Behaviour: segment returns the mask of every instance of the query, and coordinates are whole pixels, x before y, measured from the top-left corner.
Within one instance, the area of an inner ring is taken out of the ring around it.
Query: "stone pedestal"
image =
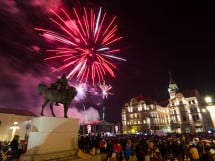
[[[60,158],[67,157],[75,155],[78,148],[78,138],[79,124],[79,120],[74,118],[66,118],[44,117],[38,117],[33,119],[32,132],[30,132],[27,149],[27,152],[23,155],[21,155],[20,161],[40,161],[52,159],[56,158]]]

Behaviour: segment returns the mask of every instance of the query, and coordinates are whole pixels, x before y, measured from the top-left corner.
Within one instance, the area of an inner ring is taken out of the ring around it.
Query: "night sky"
[[[11,1],[0,0],[0,88],[0,107],[28,109],[38,114],[41,108],[43,98],[38,96],[37,85],[42,82],[48,84],[56,80],[61,75],[51,72],[51,66],[44,61],[45,50],[50,46],[38,34],[34,29],[34,27],[42,26],[49,27],[48,19],[51,15],[50,9],[58,11],[59,7],[65,7],[67,10],[73,7],[79,8],[86,6],[96,8],[100,7],[111,16],[117,15],[118,32],[123,38],[118,45],[121,49],[120,56],[128,60],[117,65],[116,78],[109,78],[107,81],[113,86],[111,95],[105,100],[98,104],[99,99],[87,97],[84,103],[94,119],[99,118],[98,114],[102,107],[105,107],[105,120],[112,122],[120,121],[120,115],[122,106],[134,96],[140,95],[153,98],[158,101],[167,100],[168,94],[169,72],[171,72],[173,79],[177,84],[180,89],[197,89],[202,94],[207,94],[214,95],[215,91],[214,61],[215,45],[215,13],[212,2],[182,1],[150,1],[100,0],[85,1],[59,0],[40,0],[21,1],[9,0]],[[76,112],[83,116],[82,107],[77,106],[75,100],[71,106],[72,110],[70,117]]]

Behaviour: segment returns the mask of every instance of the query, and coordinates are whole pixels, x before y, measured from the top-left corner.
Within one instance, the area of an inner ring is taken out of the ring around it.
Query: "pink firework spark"
[[[113,96],[113,94],[109,92],[112,88],[112,86],[110,85],[108,85],[104,82],[99,84],[98,85],[102,92],[103,99],[108,98],[108,95],[112,94]]]
[[[61,15],[53,11],[52,11],[56,18],[50,18],[51,21],[60,29],[61,33],[46,29],[38,28],[34,28],[41,32],[41,36],[50,40],[54,40],[60,42],[64,47],[58,47],[53,50],[48,50],[52,55],[47,57],[45,60],[56,60],[60,59],[64,62],[53,71],[56,72],[62,72],[68,70],[67,78],[76,78],[76,81],[86,83],[90,81],[94,86],[96,81],[101,82],[105,80],[105,76],[110,76],[114,78],[115,74],[116,65],[114,64],[114,60],[120,60],[127,61],[115,55],[121,50],[118,48],[112,48],[113,44],[119,41],[123,37],[116,36],[118,26],[114,24],[117,17],[114,17],[108,21],[105,21],[108,19],[106,13],[102,14],[101,7],[97,14],[91,9],[88,13],[84,7],[83,11],[83,15],[79,15],[75,8],[73,8],[73,17],[70,16],[65,10],[61,9]]]

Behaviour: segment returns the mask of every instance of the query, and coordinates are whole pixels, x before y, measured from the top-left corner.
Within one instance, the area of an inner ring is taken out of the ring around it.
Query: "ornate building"
[[[147,133],[170,132],[183,133],[204,132],[210,129],[214,128],[210,112],[207,108],[203,100],[198,91],[194,89],[192,90],[180,90],[177,85],[172,79],[170,74],[170,79],[168,91],[169,93],[169,100],[161,103],[156,101],[152,99],[141,96],[137,96],[132,98],[129,102],[125,103],[125,104],[122,110],[122,119],[123,133]]]
[[[125,104],[123,109],[122,110],[122,118],[123,132],[126,133],[138,133],[136,132],[145,133],[151,133],[156,130],[161,129],[167,129],[170,122],[169,113],[168,109],[159,105],[153,100],[145,97],[139,96],[135,97],[133,97],[129,102]]]

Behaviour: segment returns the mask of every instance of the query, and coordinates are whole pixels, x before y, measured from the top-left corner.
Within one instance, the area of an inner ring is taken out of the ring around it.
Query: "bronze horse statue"
[[[56,117],[53,110],[53,104],[57,102],[60,103],[62,103],[64,106],[64,117],[67,118],[67,114],[69,106],[72,101],[77,94],[77,91],[75,87],[71,86],[69,86],[66,90],[64,95],[61,91],[60,91],[55,88],[51,87],[49,87],[43,84],[39,84],[38,86],[38,90],[40,97],[44,91],[44,103],[42,105],[41,115],[43,116],[44,115],[43,112],[46,105],[50,102],[50,106],[51,112],[54,117]]]

